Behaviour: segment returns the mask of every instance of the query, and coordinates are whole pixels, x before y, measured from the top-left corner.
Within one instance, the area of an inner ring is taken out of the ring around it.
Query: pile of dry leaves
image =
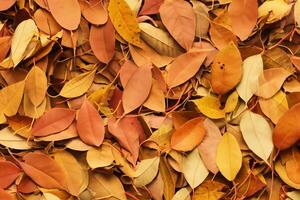
[[[0,148],[0,200],[90,200],[94,199],[137,200],[216,200],[220,199],[231,200],[239,199],[260,200],[300,200],[300,148],[297,144],[300,134],[300,0],[86,0],[0,0]]]

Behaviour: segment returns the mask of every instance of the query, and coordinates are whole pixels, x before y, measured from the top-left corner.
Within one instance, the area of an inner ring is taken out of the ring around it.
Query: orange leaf
[[[76,126],[78,131],[78,133],[83,142],[90,145],[99,146],[102,144],[104,137],[105,131],[104,127],[104,123],[99,113],[98,112],[89,100],[85,99],[78,113]]]
[[[89,38],[91,47],[97,59],[102,62],[107,64],[112,58],[114,54],[115,50],[115,30],[110,20],[108,20],[106,24],[98,27],[93,25],[92,26],[90,32],[90,36]]]
[[[139,11],[139,15],[148,15],[155,14],[159,13],[159,9],[161,5],[163,2],[163,0],[145,0],[142,8],[140,12]]]
[[[125,110],[125,113],[128,113],[134,110],[144,103],[148,96],[150,92],[152,83],[152,76],[151,67],[147,66],[142,66],[137,69],[128,82],[125,87],[122,98],[124,110]]]
[[[203,122],[204,122],[204,118],[203,117],[199,117],[190,120],[185,123],[172,134],[171,141],[171,148],[179,151],[190,151],[200,144],[204,137],[206,133]]]
[[[203,62],[206,57],[207,53],[196,49],[195,47],[194,49],[190,49],[188,52],[177,57],[170,66],[167,77],[167,85],[171,88],[175,87],[187,81],[195,75],[199,70]]]
[[[196,22],[196,17],[193,10],[192,5],[187,2],[183,0],[165,0],[162,5],[161,5],[159,10],[162,21],[172,36],[184,49],[188,50],[192,47],[195,36]]]
[[[233,41],[236,45],[237,43],[237,37],[229,30],[225,27],[223,26],[213,22],[211,24],[209,32],[210,32],[211,39],[215,46],[220,50],[227,46],[227,44],[231,41]]]
[[[300,103],[299,103],[295,105],[284,114],[278,121],[274,130],[273,137],[273,142],[275,146],[279,149],[285,149],[289,147],[295,143],[300,139],[300,125],[299,121],[300,117]]]
[[[87,21],[93,24],[98,25],[104,24],[106,23],[108,18],[108,14],[104,6],[102,1],[96,0],[88,0],[90,1],[83,0],[79,0],[79,2],[81,9],[82,14]]]
[[[120,80],[123,87],[124,89],[126,85],[127,84],[131,77],[135,72],[138,68],[138,66],[136,64],[129,60],[126,60],[122,66],[121,67],[120,72],[119,70],[120,76]]]
[[[240,53],[238,49],[233,42],[230,42],[226,47],[222,49],[217,53],[212,65],[211,79],[211,83],[214,91],[219,94],[224,94],[231,90],[233,88],[240,82],[242,75],[242,59]]]
[[[65,129],[71,124],[75,117],[76,112],[74,110],[63,108],[52,108],[51,110],[47,112],[42,116],[38,119],[36,121],[33,126],[32,131],[32,135],[35,136],[45,136],[59,132]]]
[[[16,1],[17,0],[1,0],[0,3],[0,11],[4,11],[8,9],[14,5]]]
[[[243,41],[247,39],[250,35],[254,27],[255,27],[258,16],[258,5],[257,0],[232,0],[232,2],[229,7],[228,9],[229,19],[230,17],[233,32]]]
[[[11,45],[11,41],[12,37],[10,36],[4,36],[6,37],[1,37],[0,40],[0,44],[1,48],[0,53],[0,62],[3,61],[10,49]]]
[[[9,161],[1,160],[0,161],[0,188],[4,189],[11,185],[20,174],[21,172],[19,168],[13,163]]]
[[[291,61],[296,68],[300,71],[300,57],[294,56],[292,56],[290,57]]]
[[[65,1],[57,0],[47,0],[50,11],[53,16],[58,23],[59,24],[64,28],[68,30],[76,30],[78,27],[80,23],[81,16],[81,12],[79,4],[77,0],[63,0]]]
[[[42,187],[49,189],[61,189],[65,190],[66,188],[66,184],[64,172],[56,162],[56,161],[51,158],[45,154],[44,154],[40,152],[30,152],[32,153],[27,153],[23,158],[25,162],[19,162],[19,163],[26,174],[34,181],[39,185]]]
[[[4,190],[0,188],[0,199],[3,200],[15,200],[15,198],[10,194]]]
[[[293,149],[292,152],[293,150],[292,154],[291,159],[287,160],[286,165],[286,172],[290,180],[294,182],[295,183],[300,184],[300,172],[299,174],[300,168],[300,155],[299,151]]]

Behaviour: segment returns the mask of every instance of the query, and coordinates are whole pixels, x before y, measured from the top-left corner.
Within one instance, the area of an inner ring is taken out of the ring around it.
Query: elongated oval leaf
[[[198,149],[194,149],[193,151],[184,158],[182,167],[182,171],[189,185],[194,189],[202,183],[208,175],[209,173],[204,164],[199,154]]]
[[[178,150],[181,151],[188,151],[193,150],[196,146],[200,144],[204,137],[206,133],[203,123],[204,119],[203,117],[199,117],[188,121],[185,123],[180,127],[172,134],[171,141],[171,145],[172,149]]]
[[[300,139],[300,124],[298,120],[300,119],[300,103],[298,103],[288,110],[278,121],[274,130],[273,135],[273,142],[275,146],[279,149],[285,149],[289,147],[295,143]]]
[[[240,148],[238,143],[235,138],[232,134],[227,132],[223,135],[222,139],[219,144],[217,150],[217,160],[216,158],[218,168],[223,176],[230,181],[234,180],[242,165],[242,156]]]
[[[47,112],[34,123],[32,130],[32,135],[35,136],[45,136],[59,132],[65,129],[71,124],[75,117],[75,110],[68,109],[64,108],[53,108]]]
[[[122,98],[123,105],[125,113],[128,113],[134,110],[143,104],[144,102],[147,98],[150,92],[152,83],[152,75],[151,68],[148,66],[143,66],[139,68],[135,71],[135,72],[131,77],[127,84],[126,84]]]
[[[13,149],[22,150],[26,150],[31,149],[31,147],[32,143],[28,142],[25,138],[18,136],[20,135],[15,134],[13,130],[8,127],[6,127],[0,131],[0,144],[6,147]]]
[[[4,189],[11,185],[20,174],[21,172],[20,168],[13,163],[9,161],[1,160],[0,161],[0,168],[2,169],[0,172],[0,188]]]
[[[79,4],[77,0],[63,0],[65,1],[57,0],[48,0],[47,2],[51,13],[57,22],[64,28],[68,30],[73,30],[77,29],[80,23],[81,14],[81,10]]]
[[[97,25],[105,24],[107,22],[108,18],[108,14],[103,4],[103,2],[99,2],[98,0],[91,0],[89,1],[79,0],[79,2],[81,9],[82,15],[91,23]]]
[[[153,180],[156,176],[158,172],[159,166],[160,157],[155,157],[154,158],[142,160],[137,166],[134,176],[135,177],[134,182],[134,184],[138,187],[142,187],[148,184],[153,181]]]
[[[206,96],[199,99],[192,100],[192,102],[196,105],[200,112],[204,114],[206,116],[213,119],[220,119],[225,117],[225,111],[221,109],[220,110],[221,104],[218,98],[213,96]]]
[[[248,102],[253,95],[257,90],[259,85],[258,84],[258,79],[260,75],[263,71],[263,62],[262,58],[260,54],[249,57],[247,58],[246,58],[243,63],[243,73],[241,81],[238,85],[236,89],[240,97],[246,102]]]
[[[90,145],[99,146],[102,144],[104,137],[105,132],[103,120],[98,112],[89,100],[85,99],[78,113],[77,121],[76,126],[80,137],[85,143]]]
[[[187,2],[182,0],[165,0],[162,5],[161,5],[159,10],[161,19],[163,23],[166,27],[175,40],[186,50],[189,50],[192,46],[194,39],[195,35],[196,23],[196,18],[191,5]]]
[[[167,85],[171,88],[175,87],[185,82],[193,77],[199,70],[207,54],[205,52],[197,51],[197,49],[190,49],[188,52],[177,57],[170,66],[167,77]]]
[[[270,126],[266,120],[260,115],[254,113],[250,111],[246,111],[243,115],[240,122],[240,128],[244,139],[247,145],[255,154],[261,158],[266,162],[268,162],[268,159],[273,149],[272,135],[272,131]]]

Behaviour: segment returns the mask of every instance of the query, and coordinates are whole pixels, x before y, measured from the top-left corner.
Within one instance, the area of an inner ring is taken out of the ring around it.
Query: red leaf
[[[15,180],[19,175],[21,171],[20,170],[18,166],[17,166],[13,163],[9,161],[1,160],[0,163],[0,188],[4,189],[10,186]]]
[[[105,132],[104,124],[102,119],[100,115],[91,102],[86,99],[85,99],[78,113],[77,121],[76,125],[78,132],[79,135],[83,142],[90,145],[99,146],[102,144],[104,138]]]
[[[152,75],[151,68],[147,66],[141,66],[143,67],[139,67],[131,77],[127,84],[126,84],[122,98],[123,102],[123,106],[126,114],[134,110],[144,103],[144,102],[147,98],[150,92],[152,83]]]
[[[71,124],[74,119],[76,114],[75,110],[68,109],[64,108],[54,108],[47,112],[36,121],[33,126],[32,133],[33,136],[45,136],[59,132],[65,129]]]
[[[56,161],[51,158],[45,154],[44,154],[40,152],[32,152],[27,154],[23,157],[23,158],[25,162],[19,162],[19,163],[26,174],[34,181],[39,185],[42,187],[49,189],[61,189],[65,190],[66,188],[66,184],[64,171],[61,168],[56,162]]]
[[[92,49],[97,59],[102,62],[107,64],[112,58],[114,54],[115,50],[115,30],[110,20],[108,20],[106,24],[101,26],[96,26],[92,25],[91,28],[89,40],[90,40],[91,49]]]

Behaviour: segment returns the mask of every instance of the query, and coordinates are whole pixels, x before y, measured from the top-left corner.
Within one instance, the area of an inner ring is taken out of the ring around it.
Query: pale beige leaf
[[[152,182],[153,180],[156,176],[158,172],[160,158],[158,157],[154,157],[154,158],[142,160],[140,163],[138,163],[136,170],[134,173],[134,178],[135,176],[134,183],[137,187],[142,187]]]
[[[2,129],[0,132],[0,144],[6,147],[19,150],[27,150],[32,148],[31,144],[25,139],[15,134],[14,133],[11,129],[7,127],[7,128]]]
[[[182,188],[176,192],[176,193],[172,199],[173,200],[191,200],[190,191],[191,193],[191,188],[187,187],[183,187],[185,188]]]

